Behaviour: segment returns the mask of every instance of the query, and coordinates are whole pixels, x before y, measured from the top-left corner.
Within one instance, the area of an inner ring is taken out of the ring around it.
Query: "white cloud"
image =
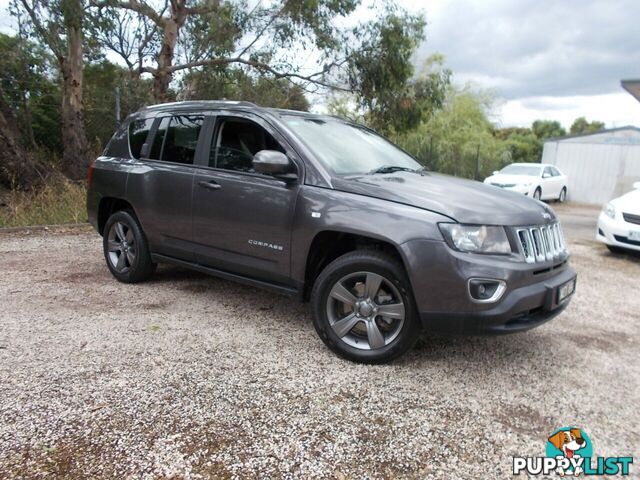
[[[530,97],[505,101],[500,107],[497,112],[503,126],[530,126],[534,119],[550,119],[559,121],[568,129],[575,118],[583,116],[590,120],[604,121],[608,128],[640,124],[640,103],[635,100],[627,92],[610,94],[583,96],[551,97]]]
[[[620,80],[624,78],[640,78],[640,44],[637,33],[640,4],[637,0],[565,0],[561,2],[549,0],[482,0],[439,0],[432,9],[427,8],[427,40],[420,51],[423,58],[435,51],[444,54],[457,82],[463,84],[469,82],[492,91],[504,100],[501,112],[503,125],[528,125],[537,118],[556,119],[567,125],[578,115],[605,121],[608,126],[640,123],[639,103],[621,89]],[[417,3],[404,0],[403,5],[417,10]]]

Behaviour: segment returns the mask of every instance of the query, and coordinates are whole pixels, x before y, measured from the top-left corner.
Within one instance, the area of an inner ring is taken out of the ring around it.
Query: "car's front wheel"
[[[541,200],[542,193],[540,187],[536,188],[533,194],[533,198],[537,200]]]
[[[147,279],[155,269],[155,265],[152,261],[146,238],[134,214],[128,211],[117,211],[108,218],[103,231],[103,248],[107,266],[116,279],[125,283],[136,283]]]
[[[608,249],[611,253],[618,254],[625,254],[626,252],[624,248],[619,247],[610,245],[606,245]]]
[[[417,339],[421,329],[410,285],[403,266],[391,256],[381,252],[363,250],[345,254],[331,263],[321,272],[314,285],[312,296],[314,326],[320,337],[331,350],[350,360],[365,363],[385,363],[401,355],[411,348]]]

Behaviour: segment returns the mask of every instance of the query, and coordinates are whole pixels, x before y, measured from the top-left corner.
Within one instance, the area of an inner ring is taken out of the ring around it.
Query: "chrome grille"
[[[523,255],[527,263],[531,263],[551,261],[559,259],[562,253],[566,252],[566,246],[561,228],[558,222],[548,225],[525,227],[520,227],[516,228],[516,233],[519,241],[520,251]]]

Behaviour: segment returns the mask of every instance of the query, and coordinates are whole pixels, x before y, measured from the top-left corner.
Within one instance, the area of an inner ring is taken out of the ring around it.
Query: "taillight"
[[[92,162],[89,167],[88,169],[87,178],[87,186],[90,187],[92,186],[95,162]]]

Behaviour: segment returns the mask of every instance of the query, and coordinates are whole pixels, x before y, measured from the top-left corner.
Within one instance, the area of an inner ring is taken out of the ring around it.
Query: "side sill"
[[[302,289],[298,289],[286,286],[280,284],[276,284],[236,274],[190,262],[159,254],[151,253],[152,260],[157,263],[168,263],[187,268],[220,278],[271,291],[279,294],[291,297],[295,297],[302,300]]]

